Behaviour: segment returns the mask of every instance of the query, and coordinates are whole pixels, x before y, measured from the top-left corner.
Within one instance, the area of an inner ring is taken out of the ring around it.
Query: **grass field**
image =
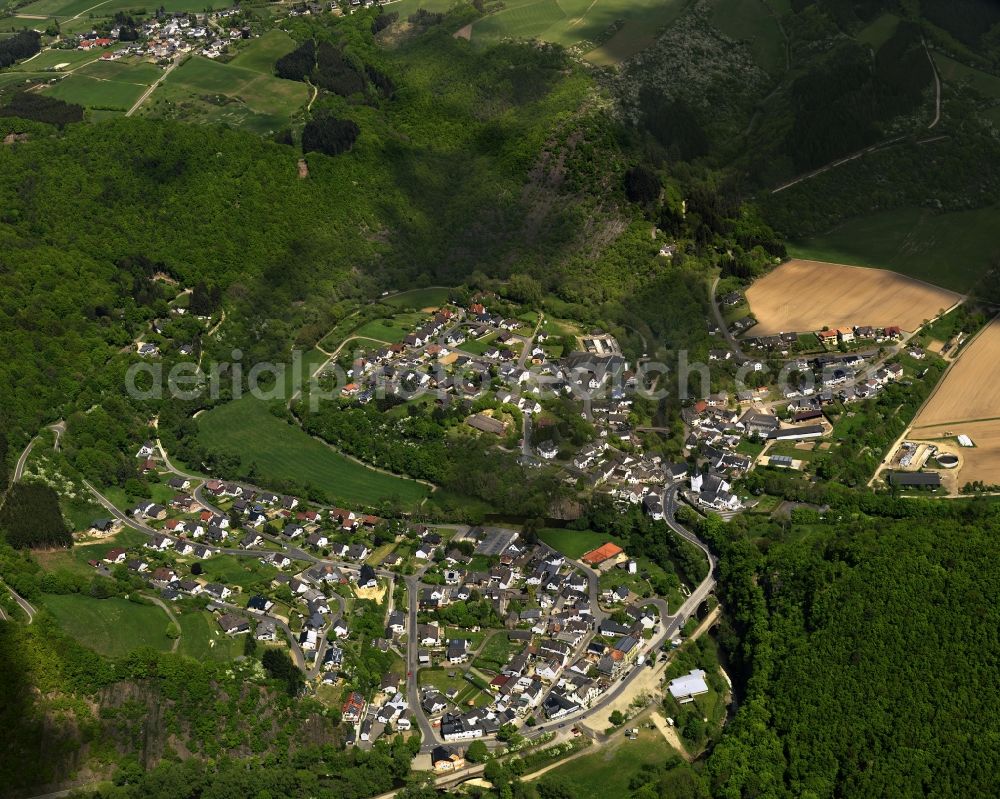
[[[122,598],[97,599],[77,594],[65,595],[46,595],[43,604],[56,618],[63,629],[81,643],[107,656],[116,657],[122,656],[139,647],[147,646],[162,650],[169,650],[173,642],[165,635],[169,620],[163,610],[153,605],[141,605]]]
[[[466,707],[470,701],[477,706],[481,707],[488,703],[491,697],[464,678],[461,668],[457,667],[422,669],[419,673],[419,682],[421,686],[433,686],[445,695],[452,690],[458,691],[453,700],[459,706]]]
[[[447,303],[450,292],[450,288],[438,287],[431,287],[427,288],[414,289],[390,296],[382,299],[381,302],[399,308],[411,308],[419,311],[424,308],[441,306]]]
[[[623,25],[601,45],[593,49],[587,57],[595,63],[608,64],[616,63],[638,52],[653,42],[657,30],[672,21],[686,5],[685,0],[609,0],[603,4],[585,0],[514,0],[505,4],[501,10],[475,22],[472,28],[472,44],[493,44],[507,37],[548,41],[568,47],[601,41],[617,21],[624,21]]]
[[[89,108],[97,108],[126,111],[130,108],[148,87],[148,83],[139,83],[126,79],[123,73],[123,79],[107,79],[88,76],[81,71],[70,75],[45,89],[45,94],[67,102],[74,103]]]
[[[380,319],[369,321],[354,331],[352,335],[380,340],[381,342],[398,343],[407,335],[413,331],[427,317],[421,314],[398,314],[390,320]]]
[[[514,655],[522,649],[523,643],[509,641],[506,631],[500,630],[491,637],[473,663],[477,669],[498,672],[510,659]]]
[[[199,416],[199,439],[208,448],[241,454],[244,459],[254,462],[261,481],[276,480],[316,486],[332,499],[339,499],[350,504],[376,505],[395,497],[408,506],[417,503],[428,494],[427,488],[414,481],[375,471],[352,461],[302,431],[271,414],[267,404],[249,396],[240,400],[223,405]]]
[[[654,767],[663,765],[672,750],[658,731],[642,728],[635,742],[621,736],[568,763],[553,770],[540,779],[541,782],[552,781],[564,784],[576,799],[603,799],[608,796],[631,796],[630,784],[643,768],[649,766]]]
[[[252,70],[269,76],[274,74],[274,63],[280,58],[295,49],[296,43],[285,31],[275,28],[267,32],[258,38],[252,40],[245,46],[241,48],[235,57],[228,63],[232,66]]]
[[[182,118],[186,121],[202,124],[227,124],[264,134],[286,127],[308,100],[310,90],[304,83],[280,79],[259,70],[267,55],[251,51],[246,57],[251,67],[239,66],[236,62],[225,64],[195,55],[173,71],[143,107],[143,114],[173,118]]]
[[[944,83],[964,84],[969,86],[985,97],[993,99],[1000,98],[1000,77],[966,65],[940,53],[934,53],[933,57],[941,78]]]
[[[9,68],[12,71],[37,72],[47,70],[64,63],[69,65],[64,69],[71,69],[89,61],[93,61],[98,58],[94,53],[76,50],[43,50],[31,59],[21,62]]]
[[[758,323],[752,330],[757,335],[787,331],[816,331],[824,327],[837,328],[858,325],[886,326],[897,325],[908,331],[914,331],[927,319],[952,306],[960,299],[959,295],[889,271],[807,260],[791,260],[752,284],[745,294]]]
[[[918,208],[906,208],[876,213],[852,220],[827,233],[804,242],[791,243],[788,248],[793,257],[885,268],[959,292],[966,292],[986,273],[1000,246],[993,231],[1000,227],[1000,205],[969,211],[938,213]]]
[[[890,13],[884,13],[860,31],[854,38],[876,51],[894,34],[899,22],[899,17]]]
[[[245,636],[229,636],[222,633],[216,621],[215,615],[205,611],[198,611],[181,614],[178,620],[181,631],[181,635],[178,653],[203,661],[212,661],[227,662],[243,654]]]
[[[733,39],[744,42],[748,45],[754,57],[755,62],[771,76],[778,77],[785,72],[786,65],[785,42],[776,19],[771,14],[762,0],[716,0],[713,4],[711,21],[719,30]]]
[[[37,0],[17,10],[19,15],[54,17],[62,21],[70,17],[87,18],[89,14],[102,17],[111,17],[118,11],[129,11],[143,6],[128,0],[59,0]],[[203,12],[208,4],[203,0],[160,0],[155,7],[162,7],[168,12],[176,11]]]
[[[621,545],[621,540],[607,533],[567,529],[545,528],[537,532],[540,540],[572,559],[577,559],[583,554],[597,548],[606,542],[610,542]]]

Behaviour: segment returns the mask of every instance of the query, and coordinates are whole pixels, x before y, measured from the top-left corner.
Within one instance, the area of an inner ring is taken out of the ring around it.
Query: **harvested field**
[[[956,469],[948,470],[937,469],[941,474],[947,485],[954,478],[954,491],[969,482],[980,481],[989,485],[1000,484],[1000,418],[986,421],[950,423],[944,425],[928,426],[912,429],[908,438],[915,441],[935,441],[943,450],[959,455],[960,463]],[[944,444],[940,441],[947,434],[957,435],[961,434],[968,435],[976,445],[971,448],[967,448]]]
[[[975,420],[985,420],[1000,417],[1000,383],[997,365],[1000,361],[1000,321],[995,320],[982,331],[963,351],[947,372],[943,380],[914,421],[914,428]]]
[[[848,328],[855,325],[886,326],[896,325],[909,332],[916,330],[924,321],[953,306],[962,299],[961,295],[890,271],[807,260],[790,260],[756,282],[745,292],[753,314],[759,323],[751,329],[751,336],[788,331],[815,331],[824,328]]]

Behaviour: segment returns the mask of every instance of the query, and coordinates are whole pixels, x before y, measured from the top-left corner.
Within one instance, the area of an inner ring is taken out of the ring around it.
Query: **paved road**
[[[15,600],[28,617],[28,624],[32,623],[37,611],[29,602],[22,597],[12,588],[0,579],[0,585],[3,585]]]
[[[27,460],[34,446],[40,439],[36,436],[30,440],[21,454],[16,464],[11,482],[13,483],[21,481]]]

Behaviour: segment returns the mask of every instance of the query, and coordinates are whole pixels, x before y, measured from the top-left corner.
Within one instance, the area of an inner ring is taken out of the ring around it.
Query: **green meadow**
[[[192,56],[169,75],[143,107],[142,112],[150,116],[182,119],[198,124],[227,124],[264,134],[289,126],[293,116],[303,109],[309,98],[309,88],[304,83],[280,79],[263,70],[264,63],[279,44],[270,39],[257,50],[249,49],[240,54],[246,66],[240,66],[237,59],[230,63],[214,61],[199,55]]]
[[[353,504],[375,505],[394,498],[412,506],[427,495],[429,489],[414,481],[376,471],[351,460],[294,426],[272,414],[267,403],[248,397],[218,407],[198,417],[200,442],[207,448],[240,454],[245,463],[252,462],[261,482],[265,484],[270,480],[287,481],[316,486],[328,497]]]
[[[1000,250],[1000,245],[994,232],[1000,228],[1000,205],[975,210],[943,213],[913,207],[875,213],[848,221],[828,233],[788,245],[789,253],[795,257],[890,269],[956,291],[967,292],[988,268]]]
[[[570,47],[590,43],[588,59],[601,64],[617,63],[653,43],[657,30],[673,21],[686,4],[685,0],[610,0],[600,3],[589,0],[512,0],[496,12],[473,23],[471,41],[475,44],[493,44],[507,37],[542,40]]]
[[[79,594],[46,595],[43,603],[45,608],[52,613],[63,630],[83,644],[102,654],[112,657],[122,656],[140,647],[150,647],[161,650],[169,650],[174,642],[165,635],[169,619],[162,609],[154,605],[138,604],[123,598],[96,599]]]

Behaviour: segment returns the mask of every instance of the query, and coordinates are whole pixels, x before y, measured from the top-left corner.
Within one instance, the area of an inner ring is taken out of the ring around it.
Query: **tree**
[[[476,763],[483,763],[488,757],[489,753],[485,743],[481,740],[473,740],[470,744],[466,752],[466,758],[469,762]]]
[[[609,719],[613,726],[619,726],[625,723],[626,718],[622,712],[617,709],[610,714]]]
[[[181,631],[178,625],[174,622],[171,622],[167,625],[165,633],[167,637],[173,640],[179,639],[181,635]]]
[[[302,139],[303,152],[318,151],[330,156],[334,156],[347,151],[351,149],[360,132],[358,125],[351,120],[342,120],[329,115],[317,117],[309,121],[303,130]]]

